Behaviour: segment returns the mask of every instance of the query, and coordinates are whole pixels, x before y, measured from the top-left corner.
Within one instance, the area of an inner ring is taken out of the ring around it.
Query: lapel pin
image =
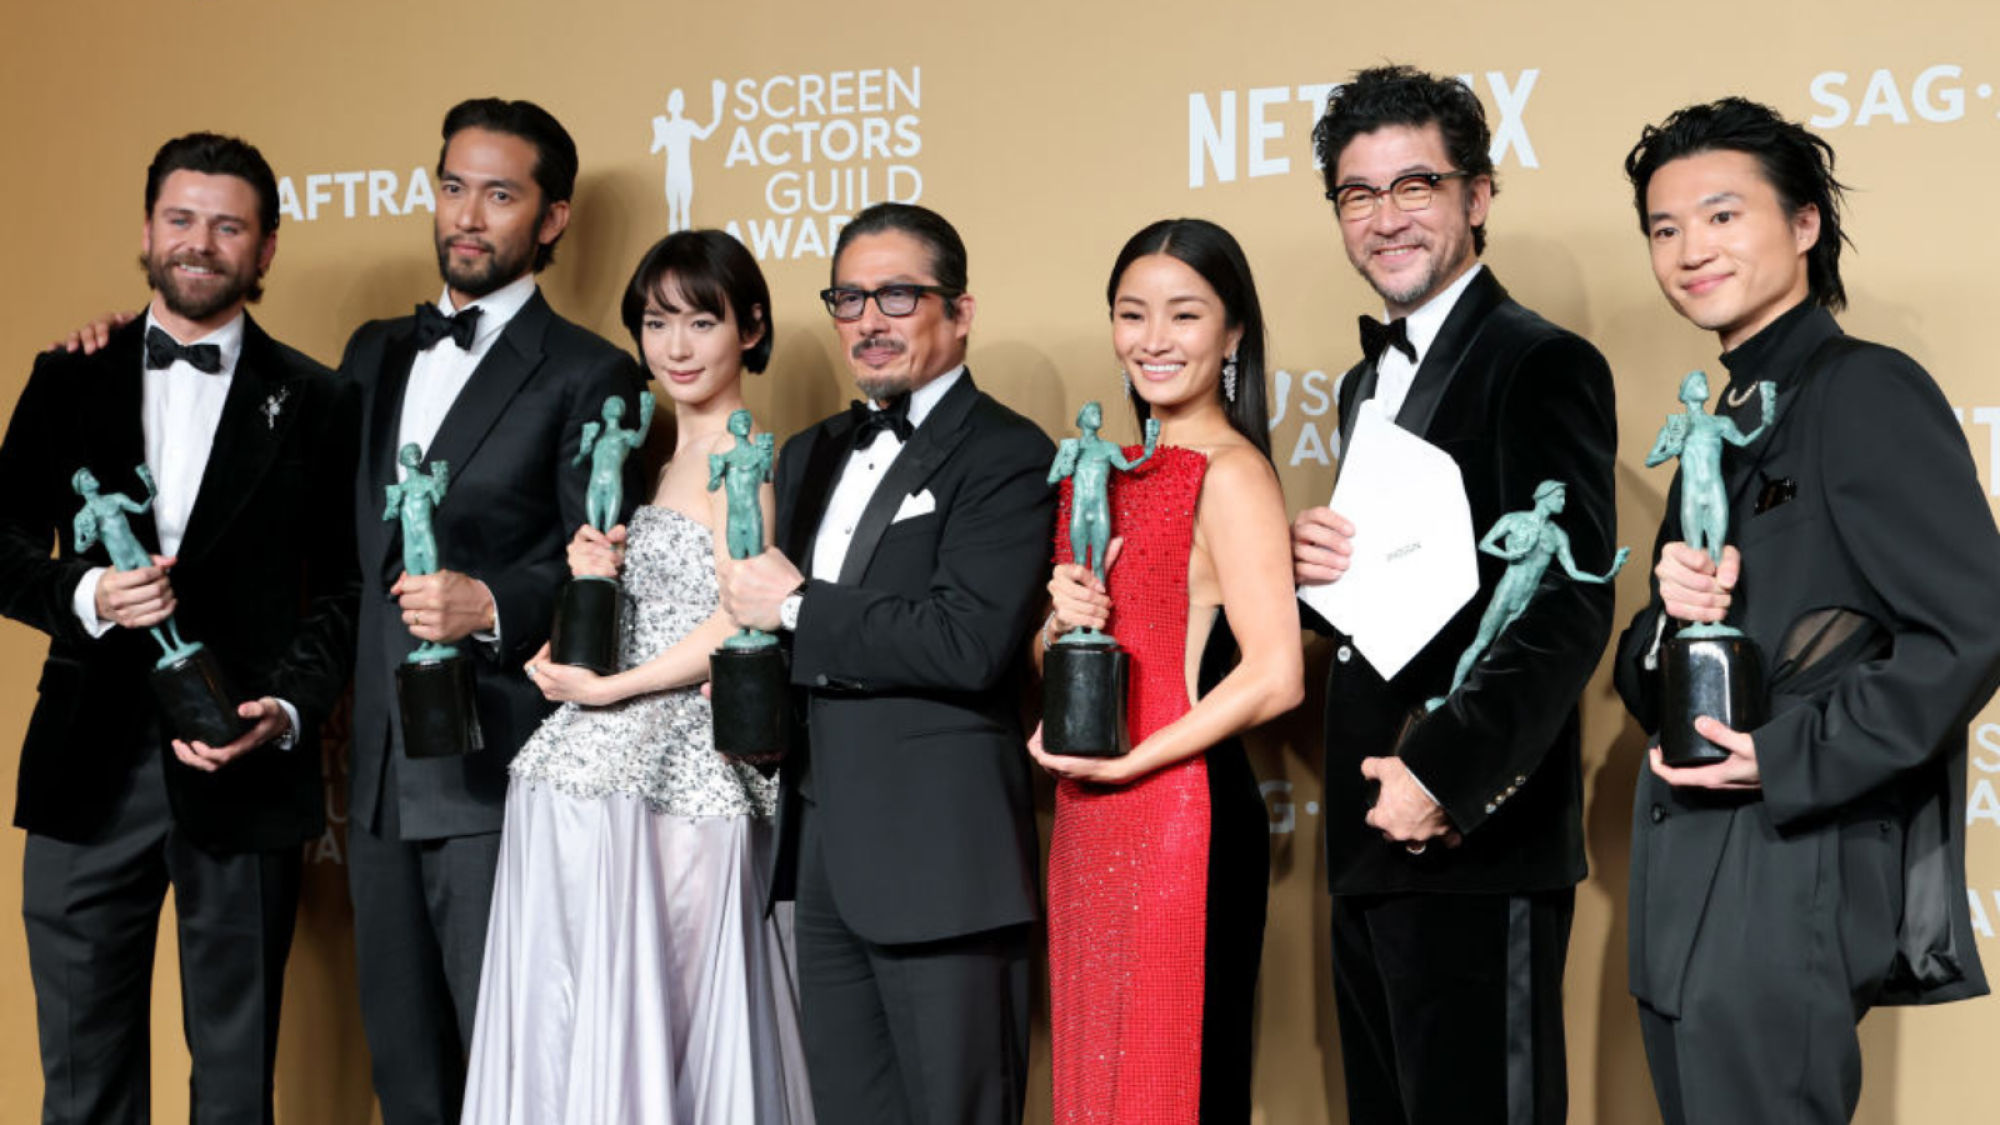
[[[289,388],[281,388],[275,393],[269,396],[261,408],[261,412],[267,420],[267,428],[274,430],[278,419],[288,398]]]

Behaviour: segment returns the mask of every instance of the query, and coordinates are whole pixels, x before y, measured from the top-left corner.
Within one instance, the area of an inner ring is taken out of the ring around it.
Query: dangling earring
[[[1122,385],[1124,391],[1129,397],[1132,393],[1132,384],[1127,370],[1121,366],[1119,370]]]
[[[1232,404],[1236,399],[1237,379],[1237,356],[1232,352],[1226,359],[1222,370],[1223,390],[1226,400]]]

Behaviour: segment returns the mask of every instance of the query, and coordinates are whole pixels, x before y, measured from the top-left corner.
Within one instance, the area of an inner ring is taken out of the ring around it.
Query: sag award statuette
[[[584,667],[602,676],[617,672],[619,621],[624,593],[616,577],[586,576],[570,578],[562,588],[549,640],[554,663]],[[614,395],[607,397],[602,408],[603,423],[588,422],[583,425],[581,444],[572,465],[590,458],[591,466],[586,500],[588,521],[600,532],[608,532],[618,519],[623,499],[623,466],[629,454],[644,445],[654,413],[654,399],[650,392],[640,392],[638,428],[630,430],[619,425],[626,408],[624,398]]]
[[[1765,721],[1766,689],[1761,655],[1754,641],[1725,623],[1692,623],[1664,641],[1658,656],[1662,681],[1662,729],[1659,735],[1665,764],[1675,767],[1701,766],[1724,760],[1728,754],[1695,732],[1694,719],[1705,714],[1740,732],[1756,728]],[[1730,505],[1721,470],[1723,443],[1741,447],[1755,440],[1776,418],[1776,385],[1761,382],[1762,407],[1759,427],[1744,435],[1732,420],[1702,410],[1710,392],[1705,374],[1695,370],[1683,380],[1679,395],[1685,412],[1669,416],[1645,462],[1649,468],[1677,456],[1680,462],[1680,517],[1682,538],[1719,564],[1723,557]]]
[[[1125,718],[1130,658],[1111,635],[1094,629],[1075,629],[1065,634],[1045,653],[1043,744],[1050,753],[1083,757],[1118,757],[1130,750]],[[1048,478],[1050,484],[1070,479],[1070,562],[1088,566],[1101,584],[1107,577],[1106,553],[1112,534],[1108,492],[1112,469],[1131,471],[1153,456],[1159,432],[1158,420],[1146,420],[1144,451],[1137,460],[1127,461],[1120,446],[1097,435],[1103,416],[1098,402],[1086,402],[1076,419],[1082,436],[1062,440]]]
[[[235,741],[246,729],[236,710],[236,696],[227,683],[218,659],[201,644],[184,641],[171,615],[148,631],[164,652],[149,674],[150,683],[174,737],[219,746]],[[116,570],[127,571],[151,566],[151,557],[130,529],[125,513],[142,514],[149,511],[158,492],[148,467],[142,464],[133,471],[147,489],[147,500],[138,504],[122,493],[100,494],[98,481],[88,468],[79,468],[72,477],[72,488],[84,501],[73,523],[76,552],[82,553],[101,540]]]
[[[447,757],[465,754],[479,747],[471,664],[456,647],[426,641],[413,650],[395,670],[405,754],[412,759]],[[398,460],[407,473],[401,483],[388,485],[384,520],[401,520],[403,571],[416,577],[438,572],[439,556],[432,520],[434,510],[445,498],[449,483],[448,463],[439,460],[421,468],[421,448],[413,442],[401,447]]]
[[[1551,518],[1565,510],[1567,489],[1562,481],[1542,480],[1533,494],[1534,509],[1503,514],[1478,544],[1479,550],[1509,563],[1483,615],[1475,637],[1458,662],[1447,694],[1427,701],[1427,710],[1436,710],[1458,689],[1495,640],[1520,617],[1538,590],[1551,562],[1558,561],[1573,581],[1594,584],[1608,583],[1629,559],[1630,548],[1618,548],[1610,568],[1601,576],[1578,570],[1568,536]]]
[[[781,760],[789,744],[789,676],[785,655],[774,635],[746,627],[725,640],[723,646],[711,653],[712,709],[715,748],[724,754],[757,764]],[[728,451],[710,454],[708,491],[723,488],[727,502],[726,543],[731,559],[742,560],[761,553],[764,542],[760,486],[771,478],[774,438],[769,432],[751,437],[752,417],[748,410],[732,411],[726,426],[736,440]]]

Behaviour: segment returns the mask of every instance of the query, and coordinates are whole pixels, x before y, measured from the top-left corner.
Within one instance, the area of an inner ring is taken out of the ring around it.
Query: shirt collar
[[[951,388],[966,372],[965,364],[959,364],[909,394],[908,420],[913,428],[920,426],[928,415]]]
[[[184,346],[200,344],[213,344],[218,348],[221,361],[220,375],[233,375],[239,360],[244,340],[247,313],[241,310],[226,324],[198,338],[191,340],[182,340],[170,330],[159,324],[149,304],[146,316],[146,327],[148,331],[157,327]]]
[[[1406,317],[1406,333],[1416,355],[1413,365],[1421,362],[1455,305],[1473,280],[1483,269],[1483,264],[1475,261],[1474,265],[1446,288]]]
[[[467,351],[482,350],[490,344],[532,297],[538,288],[534,274],[529,273],[493,292],[468,303],[465,308],[479,307],[482,311],[472,343]],[[439,310],[449,317],[462,310],[453,306],[448,285],[437,302]]]

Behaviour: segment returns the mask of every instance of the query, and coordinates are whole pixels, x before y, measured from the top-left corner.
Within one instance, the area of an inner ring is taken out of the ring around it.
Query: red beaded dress
[[[1121,787],[1060,781],[1049,861],[1049,941],[1055,1122],[1163,1125],[1248,1121],[1250,1109],[1251,1024],[1264,921],[1269,859],[1267,814],[1240,743],[1232,739]],[[1107,579],[1113,607],[1107,629],[1131,655],[1127,717],[1133,745],[1190,709],[1187,673],[1189,556],[1207,458],[1191,450],[1163,447],[1133,472],[1113,474],[1109,495],[1114,531],[1125,542]],[[1202,656],[1199,687],[1207,691],[1236,662],[1235,643],[1219,611]],[[1063,484],[1055,561],[1068,562],[1069,483]]]

